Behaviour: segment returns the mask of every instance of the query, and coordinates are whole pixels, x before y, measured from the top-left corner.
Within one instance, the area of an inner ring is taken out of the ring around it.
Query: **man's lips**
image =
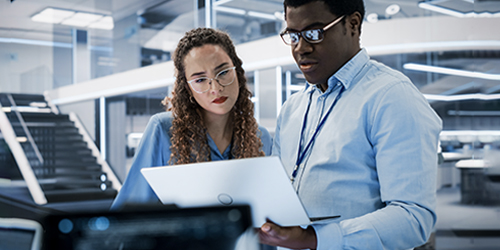
[[[225,102],[228,98],[228,97],[223,96],[218,98],[217,98],[213,100],[213,103],[220,104]]]
[[[316,64],[317,66],[317,62],[309,61],[301,61],[303,62],[299,62],[299,69],[300,67],[301,71],[306,72],[310,71]]]

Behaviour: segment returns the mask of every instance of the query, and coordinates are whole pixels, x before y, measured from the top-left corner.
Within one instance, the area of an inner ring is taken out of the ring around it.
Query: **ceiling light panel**
[[[102,18],[104,16],[95,14],[79,12],[65,20],[60,24],[81,27],[85,27],[98,20]]]
[[[50,8],[46,8],[41,12],[31,17],[32,20],[37,22],[54,23],[59,23],[63,21],[65,19],[74,15],[75,13],[74,11],[62,10]]]
[[[112,17],[108,16],[106,16],[100,19],[95,22],[91,23],[88,27],[90,28],[103,29],[108,30],[112,30],[114,27],[114,25]]]
[[[84,28],[88,28],[103,29],[110,30],[114,28],[113,19],[111,16],[106,16],[99,14],[66,10],[50,8],[47,8],[31,17],[32,21],[40,22],[65,25]]]

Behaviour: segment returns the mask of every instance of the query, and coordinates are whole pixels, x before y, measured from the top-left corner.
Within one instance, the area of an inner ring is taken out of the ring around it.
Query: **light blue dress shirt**
[[[437,146],[442,124],[440,119],[417,88],[403,74],[370,59],[364,48],[328,80],[328,88],[324,93],[315,86],[309,85],[291,97],[283,106],[278,119],[272,154],[280,157],[288,173],[291,174],[296,164],[299,142],[306,144],[312,136],[318,124],[343,86],[344,90],[299,166],[294,185],[310,217],[340,215],[340,218],[313,224],[318,240],[318,249],[408,249],[424,244],[436,221],[436,200]],[[309,104],[310,108],[302,137],[301,131],[305,113]]]
[[[133,162],[126,179],[120,191],[111,206],[111,210],[117,210],[121,208],[126,204],[132,205],[143,204],[158,204],[159,200],[145,179],[140,172],[141,168],[164,166],[168,165],[171,153],[170,148],[171,144],[170,139],[170,129],[172,125],[173,118],[171,112],[163,112],[152,116],[146,128],[133,160]],[[212,161],[226,160],[231,158],[230,150],[231,145],[221,154],[212,138],[207,134]],[[259,126],[260,133],[258,133],[263,144],[263,150],[266,155],[271,155],[272,139],[268,131],[264,128]]]

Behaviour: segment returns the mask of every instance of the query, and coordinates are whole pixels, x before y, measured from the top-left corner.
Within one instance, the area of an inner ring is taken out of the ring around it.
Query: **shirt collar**
[[[370,58],[365,48],[363,48],[350,60],[341,68],[333,75],[328,79],[328,89],[323,93],[321,91],[318,86],[308,83],[305,89],[308,93],[312,92],[316,90],[323,94],[327,95],[332,92],[332,90],[336,87],[339,82],[348,90],[353,83],[352,81],[361,70],[364,66],[369,60]]]
[[[231,153],[232,141],[225,150],[224,152],[220,152],[216,145],[214,141],[211,137],[210,134],[207,133],[208,145],[210,148],[211,152],[212,160],[216,160],[231,159],[232,157]]]

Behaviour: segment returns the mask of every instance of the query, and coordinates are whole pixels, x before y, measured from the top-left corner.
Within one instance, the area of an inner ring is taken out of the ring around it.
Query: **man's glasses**
[[[285,30],[280,33],[280,35],[285,44],[290,45],[295,45],[299,43],[300,36],[304,39],[309,43],[320,43],[324,38],[324,32],[325,32],[332,27],[342,20],[344,16],[341,16],[325,26],[325,27],[317,29],[306,30],[302,31],[291,31]]]
[[[189,81],[188,82],[196,93],[204,93],[210,90],[213,79],[214,80],[219,84],[222,86],[227,86],[233,83],[236,77],[235,67],[231,67],[223,70],[218,73],[214,78],[202,77],[197,78]]]

